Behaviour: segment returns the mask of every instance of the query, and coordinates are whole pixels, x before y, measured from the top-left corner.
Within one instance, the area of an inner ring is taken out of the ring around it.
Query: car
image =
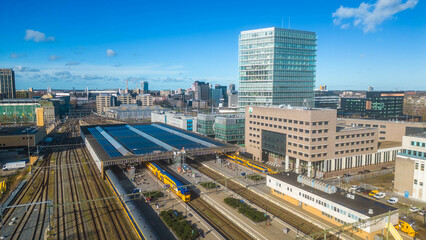
[[[385,170],[389,168],[386,167],[382,167],[381,170]]]
[[[354,191],[359,187],[356,185],[352,185],[349,189],[348,191],[350,192]]]
[[[354,190],[358,193],[362,193],[365,189],[361,187],[359,187]]]
[[[394,197],[392,197],[386,201],[391,204],[395,204],[399,201],[398,198]]]
[[[363,174],[364,172],[363,171],[359,171],[358,174]]]
[[[377,199],[381,199],[385,198],[386,194],[386,193],[383,192],[379,192],[377,193],[373,196]]]
[[[366,189],[362,192],[364,195],[369,195],[369,194],[371,191],[372,190]]]
[[[346,173],[342,175],[344,176],[342,177],[350,177],[352,175],[348,173]]]
[[[363,173],[370,173],[370,170],[364,170]]]
[[[426,210],[419,210],[417,213],[422,216],[424,216],[426,212]]]
[[[373,190],[367,194],[370,195],[368,196],[374,197],[375,193],[376,194],[380,192],[377,190]]]
[[[418,212],[419,210],[419,208],[415,207],[410,207],[409,210],[409,212],[414,213]]]

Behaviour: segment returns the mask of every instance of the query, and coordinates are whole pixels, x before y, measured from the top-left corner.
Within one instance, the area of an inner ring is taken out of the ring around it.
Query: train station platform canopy
[[[132,125],[124,124],[102,125],[81,126],[81,136],[85,141],[89,148],[93,149],[98,159],[101,161],[103,166],[140,162],[170,159],[176,154],[184,152],[189,156],[205,155],[219,153],[234,152],[238,150],[238,146],[228,144],[184,130],[160,123],[153,123],[151,124]]]

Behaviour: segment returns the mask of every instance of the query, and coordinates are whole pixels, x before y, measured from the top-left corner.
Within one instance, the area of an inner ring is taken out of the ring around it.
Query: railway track
[[[196,169],[209,177],[214,180],[218,182],[242,197],[248,200],[254,204],[266,210],[270,213],[275,216],[307,235],[318,233],[324,230],[290,212],[265,198],[255,193],[248,189],[243,187],[232,180],[227,180],[221,175],[209,169],[201,164],[201,163],[188,158],[188,164],[192,167]],[[327,239],[337,239],[335,235],[328,234]],[[323,236],[316,236],[315,239],[323,239]]]
[[[244,239],[253,239],[253,238],[227,218],[219,212],[212,206],[203,199],[200,196],[196,191],[191,191],[191,201],[186,202],[193,210],[207,222],[218,232],[226,239],[237,239],[235,240]],[[181,176],[178,175],[164,167],[164,165],[160,164],[168,173],[172,175],[176,178],[182,180]]]

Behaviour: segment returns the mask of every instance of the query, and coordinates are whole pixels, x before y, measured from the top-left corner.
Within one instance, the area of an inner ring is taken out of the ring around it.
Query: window
[[[423,182],[420,182],[419,185],[422,186],[423,186]]]
[[[414,179],[414,185],[417,185],[417,181],[418,180]]]
[[[421,164],[421,169],[419,170],[424,171],[424,166],[425,168],[424,164]]]

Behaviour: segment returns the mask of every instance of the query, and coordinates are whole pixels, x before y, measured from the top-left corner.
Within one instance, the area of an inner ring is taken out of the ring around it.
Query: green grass
[[[254,174],[252,175],[248,175],[247,178],[254,181],[259,181],[264,179],[264,177],[260,175]]]
[[[239,213],[243,214],[245,216],[254,222],[258,223],[267,220],[267,216],[262,212],[261,212],[256,209],[251,207],[245,203],[235,198],[229,197],[224,199],[224,202],[228,205],[234,208],[237,208]]]
[[[207,189],[211,189],[219,187],[218,186],[216,183],[212,182],[203,182],[201,183],[200,184],[200,185]]]
[[[198,238],[199,237],[199,233],[197,229],[191,225],[190,221],[184,220],[184,216],[179,212],[171,209],[166,211],[162,211],[160,214],[161,219],[165,222],[168,227],[173,230],[173,232],[177,235],[179,239],[184,240],[194,240]]]

